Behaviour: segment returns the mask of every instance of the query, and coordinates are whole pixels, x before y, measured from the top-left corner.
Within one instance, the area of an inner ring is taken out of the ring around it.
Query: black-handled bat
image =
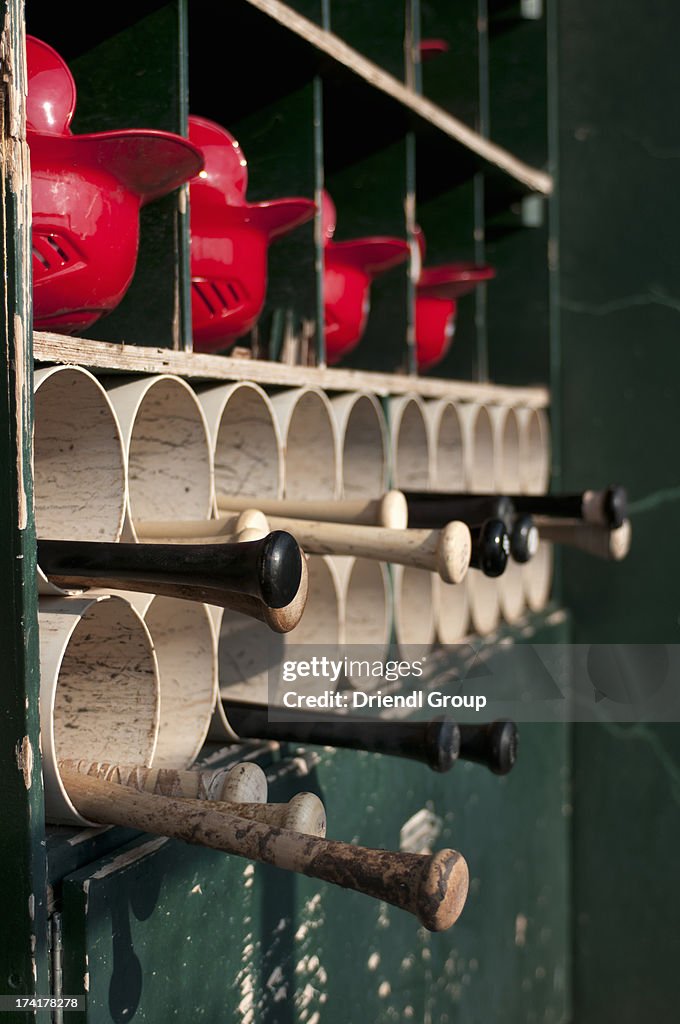
[[[539,536],[531,515],[526,513],[519,514],[512,499],[505,495],[484,495],[422,491],[405,491],[409,527],[439,529],[452,517],[467,523],[472,529],[487,520],[499,520],[503,522],[510,536],[510,555],[515,561],[523,564],[529,561],[537,551]]]
[[[38,539],[38,564],[49,580],[59,587],[99,587],[152,593],[229,607],[232,594],[255,598],[268,608],[279,609],[290,604],[298,593],[302,572],[302,554],[296,540],[287,532],[275,531],[258,540],[224,544],[143,544]]]
[[[441,519],[457,518],[470,523],[470,516],[476,517],[476,521],[494,515],[507,521],[503,503],[510,503],[511,512],[562,519],[578,519],[588,523],[613,529],[620,527],[628,517],[628,499],[626,489],[620,485],[610,485],[604,489],[542,495],[515,494],[503,495],[405,491],[409,516],[409,526],[417,526],[426,518],[429,528],[436,528],[435,523]]]
[[[512,767],[517,753],[516,727],[513,722],[492,723],[488,725],[460,725],[446,716],[427,722],[380,722],[355,718],[320,718],[315,712],[295,710],[295,722],[270,720],[270,710],[267,705],[224,699],[222,703],[226,715],[235,732],[242,738],[275,740],[285,742],[338,747],[385,754],[418,761],[438,772],[447,772],[456,760],[469,760],[485,765],[496,774],[506,774]]]

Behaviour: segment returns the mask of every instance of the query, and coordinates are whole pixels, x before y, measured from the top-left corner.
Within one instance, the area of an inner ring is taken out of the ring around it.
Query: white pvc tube
[[[269,673],[277,668],[286,657],[286,650],[291,646],[324,647],[324,652],[331,656],[339,644],[342,634],[342,594],[340,581],[332,559],[325,556],[308,555],[309,587],[307,603],[299,624],[287,634],[275,634],[264,624],[240,614],[220,609],[213,612],[216,625],[219,684],[219,695],[209,734],[211,739],[233,739],[234,733],[223,710],[221,701],[230,697],[236,700],[269,703]]]
[[[53,366],[35,371],[34,377],[34,484],[36,529],[39,538],[116,542],[121,538],[127,498],[126,463],[119,423],[106,391],[90,371],[74,366]],[[38,570],[40,593],[62,595],[66,592],[49,583],[43,573]]]
[[[198,398],[206,417],[210,436],[216,498],[223,496],[248,496],[263,498],[280,498],[283,493],[284,467],[283,444],[277,418],[270,399],[260,386],[251,382],[238,382],[197,390]]]
[[[554,552],[553,544],[541,539],[539,543],[537,552],[529,562],[522,566],[522,572],[526,602],[532,612],[537,612],[543,610],[550,600],[553,574]]]
[[[151,637],[139,613],[126,601],[118,596],[99,595],[85,598],[41,598],[39,606],[40,661],[41,681],[40,707],[43,767],[47,819],[51,822],[84,825],[96,825],[78,813],[70,800],[61,780],[58,767],[59,758],[151,765],[158,736],[160,694],[157,664]]]
[[[436,574],[434,581],[436,593],[436,635],[439,642],[444,645],[460,643],[470,632],[470,603],[468,587],[468,580],[470,571],[465,578],[459,585],[451,585],[446,583]]]
[[[415,393],[390,397],[388,411],[390,434],[390,447],[392,474],[392,487],[402,490],[418,490],[429,489],[431,485],[431,464],[430,441],[425,410],[425,403]]]
[[[434,584],[435,574],[424,570],[396,565],[391,565],[393,600],[394,626],[396,640],[401,653],[406,657],[412,659],[421,657],[429,651],[436,638],[437,606],[438,593]]]
[[[496,458],[494,440],[494,426],[490,411],[486,406],[473,403],[460,403],[459,414],[463,437],[463,452],[467,489],[474,493],[493,493],[496,485]]]
[[[462,492],[466,490],[466,471],[464,457],[464,440],[459,405],[448,399],[426,401],[425,412],[430,436],[432,488],[439,491]]]
[[[155,768],[186,768],[193,764],[207,737],[217,698],[217,648],[212,616],[207,605],[158,595],[118,591],[141,615],[151,635],[158,663],[160,698],[159,732],[153,762]]]
[[[517,410],[520,428],[520,480],[522,492],[530,494],[542,494],[547,491],[550,480],[550,424],[545,410],[522,408]]]
[[[340,582],[342,615],[341,654],[347,658],[348,665],[353,660],[382,661],[389,649],[392,627],[392,609],[391,586],[386,564],[371,559],[335,556],[331,558]],[[361,689],[380,684],[380,679],[361,675],[355,679],[350,670],[346,680]]]
[[[470,570],[464,582],[467,584],[471,619],[473,631],[481,635],[487,635],[495,631],[500,623],[501,613],[499,580],[485,576],[480,570]]]
[[[314,387],[300,387],[271,394],[271,401],[281,433],[284,455],[284,496],[290,498],[301,499],[338,498],[340,488],[340,466],[338,437],[330,402],[324,391]]]
[[[494,429],[494,445],[496,456],[496,490],[500,493],[515,494],[521,491],[521,422],[517,410],[512,407],[495,407],[491,412]],[[522,566],[510,558],[503,574],[497,581],[501,614],[505,621],[512,624],[518,622],[525,610],[525,596]]]
[[[381,404],[375,395],[367,392],[351,392],[331,397],[330,402],[338,434],[342,497],[349,499],[366,497],[370,498],[379,497],[387,490],[389,475],[387,424]]]
[[[195,392],[182,378],[167,374],[147,377],[123,383],[113,381],[107,384],[108,394],[120,422],[128,465],[128,506],[124,531],[125,540],[137,540],[133,521],[181,520],[207,518],[213,513],[214,499],[210,444],[207,421]]]

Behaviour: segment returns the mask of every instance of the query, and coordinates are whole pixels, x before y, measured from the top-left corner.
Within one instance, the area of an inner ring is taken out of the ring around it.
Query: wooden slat
[[[366,389],[380,395],[415,393],[425,398],[447,398],[504,405],[524,405],[534,408],[546,407],[549,403],[549,390],[545,387],[509,387],[491,384],[352,370],[290,366],[274,362],[175,351],[94,341],[42,332],[34,332],[34,357],[39,362],[82,365],[93,371],[152,374],[169,373],[197,380],[229,381],[248,380],[264,385],[284,387],[315,385],[326,390],[339,391]]]
[[[554,187],[551,175],[528,165],[506,150],[480,135],[462,122],[367,59],[337,36],[304,17],[278,0],[245,0],[250,4],[352,71],[374,87],[396,100],[408,109],[464,146],[483,160],[503,171],[533,191],[549,195]]]

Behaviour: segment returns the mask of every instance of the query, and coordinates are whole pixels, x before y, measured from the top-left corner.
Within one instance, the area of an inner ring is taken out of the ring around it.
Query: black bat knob
[[[603,504],[604,513],[609,526],[614,529],[620,527],[628,517],[628,498],[626,489],[619,485],[612,485],[606,489]]]
[[[531,515],[519,515],[513,525],[510,537],[510,552],[513,560],[521,564],[525,564],[532,558],[538,548],[539,538],[539,532]]]
[[[497,720],[483,725],[459,724],[460,738],[459,759],[486,765],[494,774],[503,775],[511,771],[516,761],[518,742],[518,732],[516,724],[509,720]]]
[[[134,590],[202,601],[209,604],[219,604],[221,595],[231,593],[247,595],[256,598],[269,608],[281,608],[293,601],[300,585],[302,573],[302,554],[296,540],[289,533],[275,531],[260,539],[241,543],[194,544],[146,544],[48,540],[38,540],[38,563],[48,578],[60,586],[105,587]]]
[[[487,519],[480,527],[471,527],[472,549],[470,562],[471,566],[480,570],[488,577],[498,577],[505,571],[510,551],[510,541],[506,527],[502,519]]]

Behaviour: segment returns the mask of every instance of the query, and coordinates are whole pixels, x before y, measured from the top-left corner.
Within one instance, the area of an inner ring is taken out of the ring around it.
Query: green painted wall
[[[629,2],[573,0],[559,4],[559,75],[560,363],[558,371],[563,412],[562,482],[569,487],[593,481],[626,483],[632,500],[633,546],[627,561],[615,567],[574,555],[564,559],[564,601],[574,612],[574,640],[676,644],[680,636],[680,551],[674,542],[663,546],[676,527],[680,480],[673,446],[680,426],[677,385],[680,362],[678,343],[677,237],[680,215],[677,182],[677,98],[680,93],[680,67],[677,60],[680,8],[669,0],[651,0],[643,6]],[[574,735],[574,1019],[583,1024],[676,1020],[680,994],[678,909],[680,905],[678,783],[680,775],[680,725],[613,728],[584,724]]]

